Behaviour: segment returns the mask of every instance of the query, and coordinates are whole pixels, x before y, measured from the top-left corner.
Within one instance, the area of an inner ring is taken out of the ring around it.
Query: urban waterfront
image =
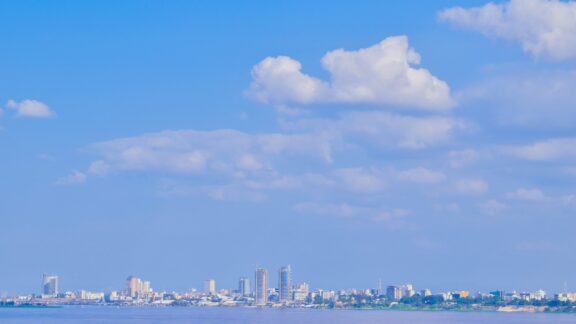
[[[85,323],[89,324],[110,323],[180,323],[233,323],[237,324],[284,323],[308,324],[317,323],[353,323],[360,324],[385,323],[435,324],[446,323],[532,323],[536,324],[553,323],[575,323],[576,315],[572,314],[543,314],[476,312],[417,312],[383,311],[325,310],[297,309],[265,309],[243,308],[168,308],[146,307],[108,307],[86,306],[68,306],[61,308],[37,309],[12,309],[0,308],[0,322],[10,324],[17,324],[40,323],[46,324],[59,323]]]
[[[303,281],[295,283],[292,280],[292,266],[286,265],[279,268],[277,274],[277,286],[271,285],[268,269],[258,267],[254,272],[254,286],[248,276],[239,276],[237,288],[229,289],[223,288],[217,289],[217,281],[213,279],[204,279],[202,291],[192,288],[184,292],[170,291],[154,291],[151,282],[132,275],[126,279],[124,288],[105,292],[81,290],[60,291],[60,280],[58,275],[42,275],[41,294],[29,294],[0,297],[0,307],[7,309],[58,309],[64,307],[116,307],[122,309],[130,309],[144,307],[161,308],[256,308],[261,310],[270,309],[300,309],[396,311],[461,312],[539,313],[576,313],[576,293],[563,292],[549,295],[544,291],[524,292],[496,290],[485,293],[480,291],[473,293],[467,290],[456,290],[434,291],[427,288],[419,289],[411,284],[383,286],[382,279],[378,280],[377,286],[369,288],[335,289],[312,288],[308,282]]]

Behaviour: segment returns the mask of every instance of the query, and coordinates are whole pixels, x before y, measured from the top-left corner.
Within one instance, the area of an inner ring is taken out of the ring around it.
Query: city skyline
[[[576,0],[455,0],[415,1],[335,0],[328,3],[299,0],[267,2],[167,1],[102,0],[97,2],[0,0],[0,236],[0,295],[39,291],[39,274],[59,276],[46,281],[46,292],[61,292],[71,287],[100,292],[126,286],[128,273],[139,276],[129,283],[131,296],[146,295],[152,287],[160,291],[238,289],[243,275],[255,289],[258,279],[253,269],[262,267],[268,288],[282,286],[283,299],[320,287],[342,289],[411,282],[428,289],[558,291],[576,286],[573,230],[576,226],[576,92]]]

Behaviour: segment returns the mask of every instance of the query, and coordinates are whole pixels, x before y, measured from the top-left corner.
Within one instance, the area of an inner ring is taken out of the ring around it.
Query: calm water
[[[78,307],[67,307],[56,309],[16,309],[0,308],[0,323],[4,324],[21,323],[25,324],[34,323],[50,324],[55,323],[161,323],[261,323],[302,323],[306,324],[327,323],[352,323],[356,324],[383,323],[406,323],[413,324],[424,323],[428,324],[447,323],[576,323],[576,315],[570,314],[479,313],[421,312],[374,311],[328,310],[272,309],[219,308],[148,308]]]

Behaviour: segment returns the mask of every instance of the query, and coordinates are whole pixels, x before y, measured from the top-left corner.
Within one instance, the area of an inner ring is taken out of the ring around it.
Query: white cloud
[[[346,203],[328,204],[324,203],[306,202],[302,202],[304,203],[299,203],[294,206],[295,210],[302,213],[311,213],[321,215],[333,216],[342,217],[351,217],[367,213],[369,209],[363,207],[353,206]]]
[[[102,160],[111,168],[120,170],[137,171],[164,171],[187,174],[199,174],[213,172],[241,178],[248,173],[261,173],[272,172],[272,162],[280,156],[308,156],[317,158],[327,163],[331,162],[330,142],[320,136],[314,136],[307,134],[249,134],[233,130],[198,131],[192,130],[182,130],[178,131],[166,131],[102,142],[91,145],[90,149],[102,156]]]
[[[528,145],[507,147],[501,150],[504,154],[508,154],[520,158],[530,160],[538,160],[542,161],[549,160],[554,160],[570,158],[576,158],[576,138],[558,138],[556,139],[552,139],[541,141]]]
[[[160,196],[169,197],[185,197],[196,196],[207,197],[213,200],[220,201],[251,202],[259,202],[263,201],[267,198],[265,194],[261,192],[247,188],[246,187],[235,183],[219,185],[191,185],[171,180],[163,179],[163,180],[157,190]]]
[[[388,210],[375,207],[369,207],[347,204],[349,203],[328,203],[305,202],[294,205],[294,209],[301,213],[308,213],[326,216],[330,216],[350,218],[354,217],[374,222],[383,223],[392,228],[410,228],[411,226],[406,220],[407,217],[413,213],[410,210],[399,208]]]
[[[547,200],[547,199],[546,195],[539,189],[535,188],[532,189],[520,188],[516,190],[517,191],[506,193],[506,197],[510,199],[529,201],[542,201]]]
[[[365,112],[349,112],[340,114],[338,119],[318,118],[301,119],[294,122],[284,122],[283,127],[288,130],[321,132],[326,134],[330,134],[332,138],[342,138],[346,141],[363,141],[379,147],[396,147],[412,149],[420,149],[449,141],[456,132],[468,128],[466,124],[460,120],[447,117],[419,117],[405,116],[376,111],[369,111]]]
[[[382,176],[377,170],[368,170],[360,168],[345,168],[343,169],[339,169],[334,171],[335,176],[343,183],[343,188],[351,191],[362,192],[376,192],[381,191],[384,187]]]
[[[489,186],[484,180],[480,179],[461,179],[457,181],[456,180],[455,185],[456,189],[459,193],[466,194],[481,194],[487,191]]]
[[[9,100],[6,104],[6,107],[16,111],[16,117],[42,118],[47,118],[55,116],[55,114],[46,104],[39,101],[26,99],[20,102],[17,102],[13,100]]]
[[[504,204],[496,200],[492,199],[479,204],[479,207],[487,214],[491,215],[495,215],[501,212],[508,207]]]
[[[91,163],[88,169],[88,172],[95,175],[102,176],[106,175],[109,171],[110,169],[110,165],[104,161],[100,160]]]
[[[378,214],[372,220],[377,221],[382,222],[380,221],[387,222],[394,221],[405,218],[411,214],[411,211],[405,209],[397,208],[390,211],[384,211],[378,212]]]
[[[438,183],[443,181],[447,178],[442,172],[432,171],[426,168],[422,167],[416,168],[397,172],[397,176],[400,180],[407,181],[416,183],[429,184]]]
[[[512,0],[502,4],[489,3],[483,6],[466,9],[459,7],[455,7],[443,11],[438,15],[441,20],[450,22],[457,26],[478,31],[488,36],[519,42],[524,51],[536,57],[548,57],[559,60],[576,58],[576,2],[572,1],[544,0]]]
[[[427,110],[447,110],[455,105],[448,85],[434,76],[426,69],[412,67],[420,63],[420,55],[409,47],[407,36],[396,36],[387,38],[373,46],[355,51],[340,49],[329,52],[321,59],[322,65],[330,74],[330,82],[326,82],[303,73],[301,63],[287,56],[268,57],[252,68],[253,80],[247,94],[262,102],[276,104],[291,102],[304,104],[315,103],[366,103],[382,105],[402,106]]]
[[[77,170],[72,170],[72,171],[69,175],[59,178],[56,182],[57,185],[73,185],[82,184],[86,182],[87,178],[86,174],[83,173]]]

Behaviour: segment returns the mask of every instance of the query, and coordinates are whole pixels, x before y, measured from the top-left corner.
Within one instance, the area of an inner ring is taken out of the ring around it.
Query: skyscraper
[[[43,276],[42,285],[42,292],[45,296],[46,295],[54,296],[58,294],[58,276],[54,275],[48,275],[44,274]]]
[[[238,290],[241,296],[249,296],[251,292],[250,280],[246,277],[241,277],[239,280],[239,288]]]
[[[388,300],[393,301],[398,301],[403,297],[402,295],[403,291],[402,291],[401,287],[393,286],[388,286],[387,289],[386,295]]]
[[[256,305],[266,305],[267,301],[267,291],[268,285],[267,270],[262,268],[257,268],[255,274],[255,301]]]
[[[215,295],[216,293],[216,284],[214,279],[209,279],[204,281],[204,293],[206,294]]]
[[[291,269],[290,265],[286,265],[288,266],[281,267],[279,271],[278,284],[279,302],[287,302],[292,300],[292,295],[291,291],[292,286],[291,281]]]
[[[126,280],[126,296],[133,297],[131,298],[136,298],[140,296],[141,295],[142,285],[142,281],[141,279],[134,276],[129,276]]]

